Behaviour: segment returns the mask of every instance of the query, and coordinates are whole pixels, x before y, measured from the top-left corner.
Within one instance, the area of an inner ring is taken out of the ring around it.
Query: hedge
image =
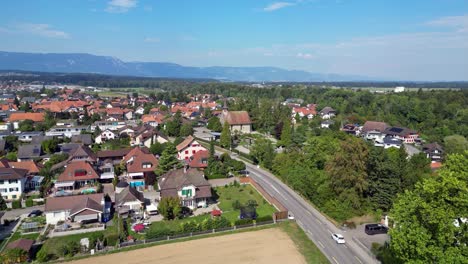
[[[253,223],[253,219],[247,218],[243,219],[239,219],[235,221],[235,225],[237,226],[251,224]]]
[[[273,219],[272,215],[264,215],[266,216],[258,217],[257,217],[255,221],[258,222],[256,223],[263,222],[272,221]]]
[[[13,209],[17,209],[22,208],[21,201],[22,200],[14,200],[12,203],[12,207]]]

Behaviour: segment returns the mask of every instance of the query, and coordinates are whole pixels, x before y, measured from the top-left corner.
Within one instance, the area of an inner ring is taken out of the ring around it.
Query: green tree
[[[7,209],[7,205],[5,200],[4,200],[3,196],[0,196],[0,211],[5,211]]]
[[[5,156],[6,159],[10,161],[17,161],[17,152],[8,152]]]
[[[292,126],[291,122],[289,118],[286,118],[283,122],[283,128],[281,134],[280,141],[278,141],[278,145],[281,146],[287,147],[291,146],[292,142]]]
[[[180,199],[177,197],[163,197],[159,203],[158,205],[158,209],[159,213],[163,216],[165,220],[171,220],[179,217],[180,211],[181,213]]]
[[[338,197],[338,200],[350,202],[355,209],[361,209],[363,195],[366,190],[368,185],[366,168],[368,155],[368,149],[366,144],[361,139],[350,137],[341,143],[340,148],[335,154],[334,158],[329,161],[326,165],[326,172],[330,175],[331,187]]]
[[[3,252],[2,253],[0,257],[1,263],[6,264],[22,263],[26,262],[28,258],[28,254],[25,250],[18,248],[14,248],[12,249],[8,249]]]
[[[182,137],[186,137],[190,135],[193,135],[194,131],[193,127],[191,123],[186,123],[188,124],[183,124],[180,129],[180,136]]]
[[[260,138],[256,140],[255,141],[253,145],[252,144],[250,155],[254,158],[254,162],[257,163],[266,168],[271,169],[273,164],[273,161],[276,155],[274,149],[272,142],[269,140],[264,138]]]
[[[441,169],[438,177],[430,177],[416,184],[415,190],[407,191],[399,196],[393,207],[390,214],[395,223],[395,227],[390,230],[391,239],[390,248],[395,256],[405,263],[465,263],[468,258],[468,252],[465,247],[468,242],[468,223],[463,223],[460,219],[468,214],[468,150],[462,154],[453,154],[448,156],[445,167]]]
[[[159,164],[158,167],[155,172],[157,175],[161,175],[175,168],[179,168],[183,165],[181,163],[177,158],[177,151],[174,145],[170,143],[167,143],[167,146],[162,153],[162,154],[159,160]]]
[[[42,141],[41,145],[44,152],[49,154],[53,154],[54,153],[58,150],[58,146],[59,142],[57,139],[53,138],[54,139],[46,140]]]
[[[464,136],[458,135],[452,135],[444,138],[445,151],[447,154],[458,153],[462,153],[466,150],[468,150],[468,141]]]
[[[19,123],[18,128],[20,131],[25,132],[29,132],[34,131],[34,121],[28,119]]]
[[[166,148],[167,144],[168,143],[162,143],[156,142],[150,146],[150,152],[154,155],[161,155],[165,148]]]
[[[215,132],[221,132],[223,128],[223,127],[218,117],[216,116],[214,116],[209,119],[207,124],[207,128]]]
[[[221,147],[228,149],[231,147],[231,136],[230,127],[228,123],[229,122],[225,122],[220,136],[220,143]]]

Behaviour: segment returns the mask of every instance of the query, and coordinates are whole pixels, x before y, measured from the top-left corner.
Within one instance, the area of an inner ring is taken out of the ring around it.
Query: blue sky
[[[272,66],[323,73],[351,74],[401,80],[468,80],[468,0],[282,0],[278,1],[256,0],[172,0],[168,1],[150,0],[68,0],[64,1],[46,0],[1,1],[0,8],[0,50],[7,51],[35,52],[82,53],[114,56],[126,61],[157,61],[172,62],[190,66]]]

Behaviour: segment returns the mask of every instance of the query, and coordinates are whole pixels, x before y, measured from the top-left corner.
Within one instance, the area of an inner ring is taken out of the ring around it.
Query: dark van
[[[365,233],[369,235],[382,234],[383,234],[387,233],[388,229],[386,226],[379,224],[369,224],[365,225]]]

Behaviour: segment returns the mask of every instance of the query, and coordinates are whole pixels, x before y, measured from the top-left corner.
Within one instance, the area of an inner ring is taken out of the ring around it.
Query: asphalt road
[[[330,261],[332,264],[363,263],[379,263],[379,261],[372,257],[365,251],[357,245],[350,235],[339,229],[319,212],[291,189],[270,173],[246,162],[247,169],[251,178],[252,178],[259,184],[272,196],[281,202],[294,216],[299,225],[309,237]],[[347,244],[337,244],[331,237],[331,233],[341,233],[345,238]]]

